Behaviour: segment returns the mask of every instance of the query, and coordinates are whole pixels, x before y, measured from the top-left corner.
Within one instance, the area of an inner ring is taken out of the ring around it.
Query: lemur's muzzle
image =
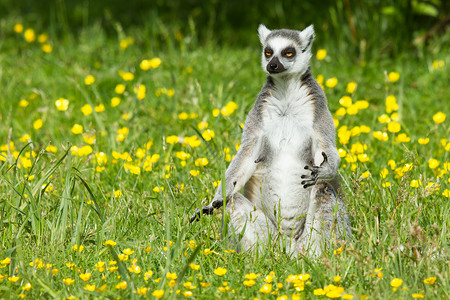
[[[280,73],[286,70],[283,65],[278,59],[279,58],[275,57],[267,64],[266,70],[271,74],[275,74]]]

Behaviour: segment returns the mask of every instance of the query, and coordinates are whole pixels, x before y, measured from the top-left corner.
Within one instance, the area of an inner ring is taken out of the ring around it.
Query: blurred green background
[[[110,34],[116,34],[118,26],[128,29],[135,27],[145,27],[162,41],[169,34],[179,34],[197,45],[212,43],[241,47],[257,43],[256,28],[262,22],[271,29],[280,28],[302,29],[311,23],[315,25],[318,39],[326,42],[328,46],[360,60],[389,57],[412,51],[421,54],[425,45],[432,43],[435,38],[442,35],[450,21],[450,1],[440,0],[376,0],[372,1],[348,0],[297,1],[293,0],[274,1],[210,0],[167,0],[145,1],[129,0],[125,1],[119,0],[100,1],[84,0],[77,1],[59,0],[44,1],[26,0],[1,0],[0,5],[0,18],[15,16],[21,19],[52,30],[51,35],[62,36],[69,31],[75,34],[87,26],[99,25]]]

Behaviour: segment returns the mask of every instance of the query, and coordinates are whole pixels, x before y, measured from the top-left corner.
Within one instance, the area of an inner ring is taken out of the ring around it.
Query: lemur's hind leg
[[[312,257],[317,257],[321,255],[322,251],[331,239],[335,237],[338,241],[351,236],[350,220],[346,212],[345,206],[334,188],[329,184],[323,181],[320,181],[314,185],[311,191],[310,201],[310,205],[306,219],[305,228],[302,235],[298,240],[298,245],[300,252],[307,253]]]
[[[243,250],[245,251],[251,249],[253,246],[258,244],[262,245],[270,241],[270,237],[274,237],[277,231],[276,228],[266,216],[262,210],[255,207],[253,203],[240,193],[238,193],[232,196],[231,202],[226,206],[230,214],[230,232],[227,234],[230,235],[230,242],[239,250]]]

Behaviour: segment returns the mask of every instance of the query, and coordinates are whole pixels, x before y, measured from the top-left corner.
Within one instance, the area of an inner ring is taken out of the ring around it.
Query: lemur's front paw
[[[307,170],[311,171],[311,175],[302,175],[301,178],[307,180],[303,180],[301,183],[305,189],[316,184],[320,176],[319,175],[324,165],[324,164],[328,162],[328,158],[326,154],[322,151],[322,155],[324,159],[320,166],[305,166],[304,169]]]
[[[214,210],[215,209],[220,208],[223,204],[223,199],[215,199],[207,206],[203,206],[201,210],[198,208],[196,208],[195,212],[192,216],[189,221],[189,223],[191,223],[195,221],[199,221],[200,217],[203,215],[209,215],[213,214]]]
[[[199,221],[200,217],[204,214],[209,215],[213,213],[214,209],[212,206],[203,206],[201,211],[199,208],[196,208],[195,212],[192,216],[189,221],[189,223],[191,223],[195,221]]]

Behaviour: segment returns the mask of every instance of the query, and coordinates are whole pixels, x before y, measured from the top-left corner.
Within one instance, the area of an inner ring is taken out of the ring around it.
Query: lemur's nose
[[[275,57],[267,64],[267,71],[271,74],[281,73],[281,72],[285,71],[285,67],[283,65],[278,59],[279,58]]]
[[[269,67],[274,70],[278,69],[278,64],[276,63],[270,63]]]

